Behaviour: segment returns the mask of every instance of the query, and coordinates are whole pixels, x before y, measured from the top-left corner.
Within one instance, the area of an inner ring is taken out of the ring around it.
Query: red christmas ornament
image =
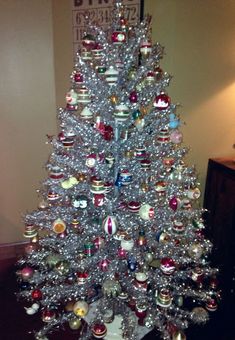
[[[138,101],[138,96],[136,91],[132,91],[129,96],[129,99],[131,103],[137,103]]]
[[[65,137],[62,141],[63,146],[67,149],[71,149],[74,145],[74,139],[70,137]]]
[[[108,125],[103,125],[103,126],[102,130],[100,130],[103,137],[106,141],[110,141],[112,140],[114,135],[112,126]]]
[[[103,247],[105,242],[105,238],[100,236],[96,237],[93,241],[94,245],[96,249],[97,250]]]
[[[84,79],[82,74],[78,72],[75,72],[73,76],[73,78],[75,82],[75,83],[79,84],[83,84],[84,83]]]
[[[168,331],[171,336],[178,330],[177,326],[175,325],[171,322],[167,322],[167,327],[166,327]]]
[[[104,259],[100,261],[98,265],[100,270],[103,272],[107,272],[109,268],[110,261],[106,259]]]
[[[147,313],[147,306],[143,303],[136,303],[135,312],[135,313],[138,318],[138,324],[140,325],[144,325],[144,318],[146,317]]]
[[[94,37],[90,34],[85,35],[82,39],[82,45],[87,49],[85,50],[90,50],[94,48],[95,46],[95,41]]]
[[[198,284],[202,283],[202,282],[204,278],[204,274],[203,270],[199,267],[196,267],[192,270],[191,277],[194,282],[200,283]]]
[[[45,309],[42,313],[42,318],[43,322],[48,322],[52,321],[55,317],[55,311],[53,310]]]
[[[101,44],[97,43],[95,43],[94,48],[93,46],[92,52],[94,59],[97,60],[101,59],[103,55],[103,48]]]
[[[99,339],[103,339],[107,333],[107,329],[105,325],[106,324],[100,323],[95,323],[92,327],[92,334],[95,338]]]
[[[101,193],[102,194],[94,194],[92,200],[93,203],[95,207],[99,207],[104,205],[104,203],[105,195]]]
[[[42,298],[42,293],[40,289],[34,289],[31,294],[32,298],[37,301],[41,300]]]
[[[58,140],[61,141],[62,141],[66,138],[64,132],[61,131],[58,135]]]
[[[121,248],[119,248],[117,254],[120,260],[121,259],[126,259],[127,255],[127,251],[125,249]]]
[[[141,203],[139,202],[132,201],[128,203],[128,210],[133,213],[138,213],[140,209]]]
[[[160,93],[162,94],[156,96],[154,102],[153,106],[155,107],[159,110],[164,110],[168,108],[170,104],[171,101],[169,96],[164,93]]]
[[[85,271],[80,271],[82,272],[78,272],[76,273],[77,279],[78,284],[82,284],[86,283],[87,280],[89,276],[89,273]]]
[[[175,261],[174,263],[173,259],[169,258],[162,258],[160,264],[160,268],[164,274],[169,275],[171,275],[175,270]]]
[[[117,31],[113,32],[113,33],[111,38],[113,43],[117,45],[118,45],[122,44],[126,42],[126,33],[122,31]]]
[[[218,306],[217,302],[215,298],[209,298],[206,303],[206,309],[209,311],[213,312],[217,310]]]
[[[177,198],[176,197],[172,197],[174,198],[171,198],[169,202],[169,206],[172,210],[176,211],[178,207],[179,202]]]

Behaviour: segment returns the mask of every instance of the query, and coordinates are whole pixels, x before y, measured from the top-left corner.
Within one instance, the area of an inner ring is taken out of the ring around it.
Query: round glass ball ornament
[[[88,50],[92,50],[95,46],[95,40],[94,36],[90,34],[85,34],[87,35],[83,36],[82,40],[82,44],[84,47],[85,48]]]
[[[70,329],[74,330],[78,330],[82,325],[81,320],[80,318],[74,318],[70,320],[69,321],[69,325]]]
[[[113,43],[113,44],[118,45],[120,45],[126,42],[126,33],[123,31],[114,31],[112,34],[111,39]]]
[[[56,315],[55,311],[51,309],[46,308],[46,309],[43,310],[42,315],[42,321],[47,323],[53,321],[51,320],[55,319]]]
[[[140,47],[140,51],[141,55],[142,56],[146,58],[149,57],[150,54],[152,50],[152,45],[151,41],[147,40],[143,40],[141,43]]]
[[[118,70],[117,70],[112,66],[110,66],[104,73],[106,81],[108,84],[108,85],[112,86],[116,84],[118,80],[118,76],[119,74]]]
[[[73,306],[73,310],[74,314],[78,317],[83,317],[87,315],[89,308],[89,306],[87,302],[82,300],[80,300],[76,302],[75,303]]]
[[[92,49],[93,58],[96,60],[98,60],[102,59],[103,55],[103,48],[101,44],[97,43],[96,43]]]
[[[169,275],[173,274],[176,268],[174,260],[171,258],[164,257],[166,258],[162,258],[160,264],[160,268],[165,275]]]
[[[31,279],[32,278],[34,273],[34,269],[28,266],[27,266],[22,269],[20,275],[21,273],[21,277],[23,281],[27,281]]]
[[[60,218],[56,219],[52,224],[52,227],[53,231],[57,234],[63,233],[66,229],[66,225],[64,221],[61,219]]]
[[[203,249],[202,245],[198,242],[194,242],[196,243],[193,243],[189,246],[188,251],[189,256],[194,260],[199,260],[203,254]]]
[[[66,96],[66,100],[67,106],[65,107],[69,110],[74,111],[72,110],[77,110],[78,98],[78,93],[73,89],[71,89],[71,90],[67,92]]]
[[[136,91],[132,91],[129,96],[129,99],[130,103],[134,104],[138,102],[138,95]]]
[[[97,322],[93,324],[92,329],[92,334],[94,338],[98,339],[102,339],[106,336],[107,332],[107,328],[104,323],[100,322]]]
[[[153,106],[159,110],[163,110],[167,109],[170,105],[171,100],[169,96],[168,95],[164,93],[160,93],[160,94],[156,96],[154,101]]]
[[[117,230],[118,226],[118,224],[117,220],[115,216],[108,215],[103,221],[102,224],[102,226],[106,234],[111,235],[115,234]]]
[[[142,219],[146,220],[150,220],[154,218],[154,208],[148,204],[142,204],[139,210],[139,215]]]
[[[68,273],[70,269],[70,265],[68,261],[64,260],[63,261],[59,261],[55,266],[55,271],[57,271],[60,275],[64,275],[68,274]]]
[[[127,120],[130,114],[130,111],[127,105],[123,104],[119,104],[118,106],[117,104],[113,113],[114,117],[117,122],[123,122]]]
[[[170,134],[170,141],[175,144],[179,144],[181,143],[183,139],[183,135],[180,131],[176,129],[177,130],[173,130]]]
[[[39,289],[34,289],[31,294],[32,299],[36,301],[38,301],[42,299],[43,295],[41,290]]]
[[[104,259],[100,261],[98,265],[99,269],[103,272],[107,272],[109,269],[110,261],[108,259]]]

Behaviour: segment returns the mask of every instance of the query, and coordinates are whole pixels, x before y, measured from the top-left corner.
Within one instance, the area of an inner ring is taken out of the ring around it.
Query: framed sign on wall
[[[97,23],[105,30],[110,26],[111,22],[113,6],[114,6],[114,0],[72,0],[72,16],[73,38],[73,53],[75,57],[78,50],[80,46],[82,38],[86,29],[86,17],[89,16],[89,21]],[[133,25],[137,23],[142,19],[143,15],[143,8],[144,0],[123,0],[123,5],[125,5],[127,10],[127,19],[130,25]]]

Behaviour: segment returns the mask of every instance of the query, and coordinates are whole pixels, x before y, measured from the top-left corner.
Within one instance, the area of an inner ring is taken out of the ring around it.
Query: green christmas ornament
[[[51,254],[47,256],[46,259],[46,264],[48,265],[49,269],[53,269],[58,263],[59,262],[63,261],[63,257],[59,254]]]
[[[70,269],[70,265],[68,261],[64,260],[63,261],[59,261],[55,266],[55,270],[61,275],[65,275],[68,274],[68,273]]]
[[[136,119],[140,118],[141,114],[140,110],[136,109],[138,110],[133,111],[132,116],[134,120],[138,120]]]

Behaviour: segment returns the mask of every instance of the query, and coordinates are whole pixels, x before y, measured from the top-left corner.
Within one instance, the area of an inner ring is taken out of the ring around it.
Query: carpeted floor
[[[25,312],[23,305],[16,300],[15,293],[17,289],[15,274],[15,269],[12,263],[8,268],[4,270],[4,275],[0,275],[0,301],[1,305],[0,312],[0,340],[34,340],[34,331],[39,329],[42,324],[39,320],[38,315],[28,316]],[[211,314],[211,320],[203,327],[191,326],[187,332],[187,340],[235,340],[235,320],[234,316],[235,307],[234,300],[231,299],[230,303],[226,305],[221,302],[219,310]],[[77,331],[73,331],[66,327],[64,330],[49,335],[49,340],[78,340],[79,336]],[[156,332],[153,331],[145,336],[143,340],[160,340],[160,339]],[[0,262],[0,268],[2,267],[1,260]]]

